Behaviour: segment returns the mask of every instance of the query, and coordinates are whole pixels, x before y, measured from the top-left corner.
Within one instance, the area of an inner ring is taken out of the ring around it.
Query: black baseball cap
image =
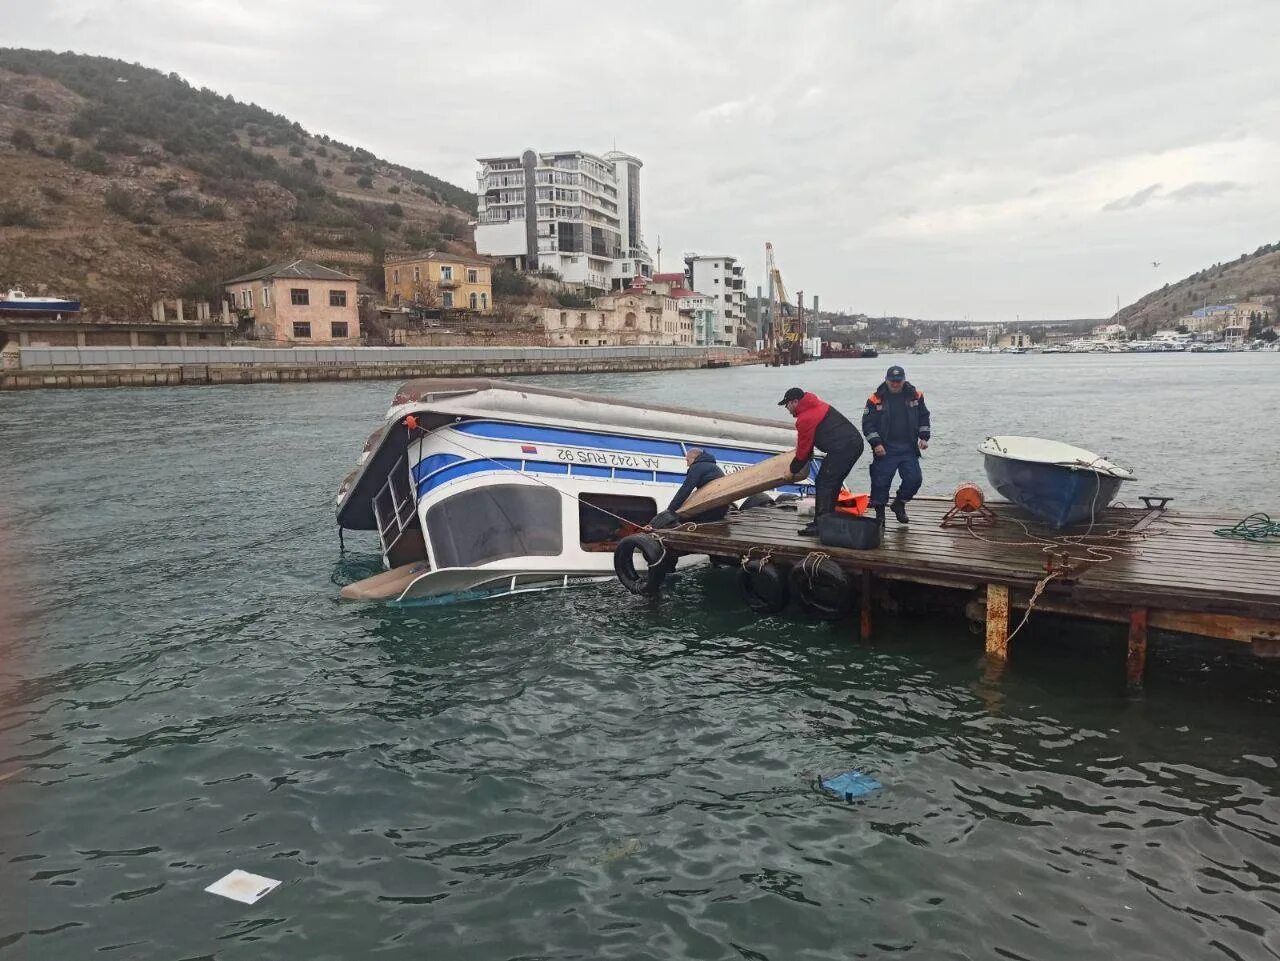
[[[804,392],[801,388],[795,387],[791,387],[784,393],[782,400],[778,401],[778,406],[782,406],[791,401],[797,401],[803,398]]]
[[[886,381],[905,381],[905,370],[900,366],[894,365],[889,367],[886,373]]]

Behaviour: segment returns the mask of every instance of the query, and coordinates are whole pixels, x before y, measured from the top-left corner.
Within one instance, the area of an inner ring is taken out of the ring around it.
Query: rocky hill
[[[1167,327],[1201,305],[1252,300],[1273,303],[1280,301],[1280,243],[1260,247],[1251,254],[1241,254],[1237,260],[1216,264],[1173,284],[1167,284],[1119,311],[1115,318],[1130,328],[1149,333],[1161,327]]]
[[[381,160],[365,150],[310,133],[281,116],[189,84],[180,77],[106,58],[0,47],[0,280],[0,284],[82,299],[90,314],[122,318],[145,316],[148,303],[162,296],[212,297],[219,281],[284,257],[301,255],[342,267],[380,288],[385,254],[432,247],[444,249],[464,243],[476,205],[473,194],[429,174]]]

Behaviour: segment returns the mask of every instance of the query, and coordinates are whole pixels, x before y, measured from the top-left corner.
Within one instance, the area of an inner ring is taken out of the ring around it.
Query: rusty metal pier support
[[[986,639],[985,650],[988,657],[1000,661],[1006,661],[1008,653],[1009,590],[1007,586],[992,584],[987,586],[986,611]]]
[[[1127,666],[1126,674],[1127,688],[1130,693],[1140,693],[1142,689],[1147,650],[1148,630],[1148,608],[1136,608],[1131,611],[1129,620]]]

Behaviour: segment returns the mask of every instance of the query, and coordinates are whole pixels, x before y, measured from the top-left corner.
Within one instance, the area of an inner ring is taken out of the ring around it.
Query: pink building
[[[247,314],[251,319],[258,339],[302,343],[358,343],[360,336],[356,278],[310,261],[296,260],[272,265],[225,282],[224,287],[233,310],[243,317]]]

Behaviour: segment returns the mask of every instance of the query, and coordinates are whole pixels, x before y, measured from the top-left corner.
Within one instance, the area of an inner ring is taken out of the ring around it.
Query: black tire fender
[[[790,577],[792,590],[800,606],[807,612],[823,620],[840,620],[850,615],[858,604],[857,594],[848,576],[836,562],[829,558],[807,559],[793,566]]]
[[[768,506],[772,506],[774,502],[773,498],[766,493],[761,492],[751,495],[744,500],[738,509],[743,510],[759,507]]]
[[[750,608],[758,614],[772,614],[780,612],[785,609],[790,599],[790,591],[786,574],[782,568],[768,561],[749,560],[742,567],[741,582]]]
[[[675,566],[678,556],[665,548],[661,541],[649,534],[639,533],[630,535],[619,541],[614,553],[614,568],[618,578],[625,588],[634,594],[651,597],[657,596],[662,583]],[[647,570],[638,573],[635,564],[635,554],[638,550],[647,564]]]

